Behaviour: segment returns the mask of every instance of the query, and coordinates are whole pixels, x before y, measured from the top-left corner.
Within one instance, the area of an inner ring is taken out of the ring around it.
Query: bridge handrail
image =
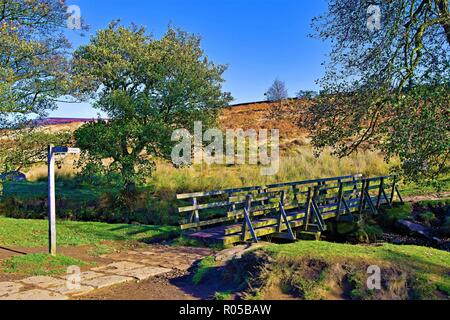
[[[257,191],[263,189],[270,189],[283,187],[290,186],[299,186],[308,184],[319,183],[349,179],[355,178],[360,179],[364,176],[361,174],[354,174],[356,175],[351,175],[318,179],[315,179],[299,181],[283,183],[265,185],[248,187],[236,188],[219,190],[215,190],[203,192],[186,193],[182,194],[177,194],[177,199],[180,200],[204,197],[238,193],[250,191]]]

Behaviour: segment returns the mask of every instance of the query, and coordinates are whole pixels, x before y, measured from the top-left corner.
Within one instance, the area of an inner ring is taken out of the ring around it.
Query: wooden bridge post
[[[365,189],[366,179],[362,180],[362,184],[360,192],[360,198],[359,208],[358,210],[360,215],[364,209],[365,205],[364,201],[365,197]]]
[[[281,191],[280,192],[280,198],[279,207],[280,213],[278,217],[278,223],[277,230],[280,234],[282,230],[282,221],[283,217],[282,216],[282,212],[285,200],[285,191],[283,190]]]
[[[341,213],[341,209],[343,194],[343,184],[340,180],[339,182],[340,186],[339,187],[338,197],[337,212],[336,221],[339,221]]]
[[[253,195],[249,194],[246,197],[246,205],[244,209],[244,219],[242,231],[242,241],[246,241],[247,226],[255,243],[259,241],[257,237],[250,218],[251,212],[252,196]]]
[[[397,176],[395,175],[393,180],[392,187],[390,202],[391,206],[392,205],[394,201],[395,191],[397,180]]]
[[[354,198],[353,197],[353,193],[357,192],[357,181],[355,175],[352,179],[353,183],[353,191],[351,195],[350,194],[350,199]]]
[[[312,188],[310,187],[308,187],[307,198],[305,210],[304,225],[304,230],[307,231],[308,229],[310,216],[311,212]]]
[[[378,213],[377,209],[376,209],[375,205],[372,200],[372,198],[370,194],[370,185],[371,180],[369,179],[368,179],[366,184],[365,193],[366,197],[365,200],[368,204],[370,209],[374,215]]]
[[[380,183],[378,196],[376,206],[377,209],[379,210],[381,206],[381,197],[383,196],[384,188],[384,178],[383,176],[380,180]]]
[[[282,223],[284,222],[290,240],[294,240],[297,238],[292,230],[292,229],[286,213],[284,208],[285,200],[286,195],[284,190],[282,190],[280,196],[280,201],[279,205],[280,213],[278,223],[278,232],[281,233],[282,231]]]
[[[199,224],[200,222],[199,212],[197,209],[193,211],[193,215],[191,217],[191,222],[196,222],[194,223]],[[194,207],[196,207],[198,203],[196,197],[195,197],[193,198],[192,199],[192,203]],[[199,230],[200,228],[198,227],[195,229]]]
[[[235,212],[236,210],[236,206],[234,202],[232,200],[231,202],[232,195],[230,194],[228,194],[228,201],[229,205],[228,210],[229,214],[231,212]],[[237,223],[238,221],[237,216],[234,217],[234,222]]]
[[[258,194],[262,194],[266,192],[268,190],[266,189],[262,188],[258,190]],[[261,206],[262,205],[264,206],[266,202],[264,201],[266,200],[262,200],[261,202]]]

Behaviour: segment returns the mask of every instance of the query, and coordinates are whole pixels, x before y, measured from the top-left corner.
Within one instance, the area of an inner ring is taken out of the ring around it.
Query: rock
[[[408,220],[400,220],[397,222],[397,226],[403,231],[410,235],[417,235],[427,239],[430,240],[434,241],[435,240],[432,234],[432,230],[429,228],[417,223],[412,222]]]
[[[88,280],[93,280],[91,279],[102,277],[106,275],[104,274],[91,271],[87,271],[79,274],[80,279],[81,281]],[[67,281],[70,277],[73,277],[73,275],[65,275],[64,274],[63,279]]]
[[[110,264],[105,266],[94,268],[91,270],[96,271],[115,273],[120,272],[127,271],[144,267],[144,265],[134,263],[126,261],[122,261],[113,263]]]
[[[50,290],[58,293],[64,295],[71,295],[76,296],[85,294],[90,292],[94,290],[94,287],[82,285],[76,285],[70,286],[66,285],[62,285],[62,286],[48,288],[48,290]]]
[[[11,171],[6,173],[0,174],[0,181],[15,181],[13,182],[27,181],[26,176],[24,173],[17,171]]]
[[[172,269],[156,267],[145,267],[143,268],[125,271],[117,272],[115,272],[119,275],[123,276],[127,276],[135,278],[140,281],[145,280],[151,277],[171,272],[173,270]]]
[[[97,278],[95,278],[91,280],[86,281],[82,281],[82,284],[88,286],[94,287],[94,288],[98,289],[123,283],[131,281],[135,280],[134,279],[134,278],[122,276],[114,275],[110,275],[112,276],[108,276]]]
[[[248,245],[244,245],[236,246],[232,248],[223,250],[216,254],[215,256],[215,260],[221,262],[226,262],[235,259],[240,259],[244,254],[248,252],[256,249],[265,245],[262,243],[255,243],[257,244]]]
[[[17,293],[23,288],[23,285],[13,282],[0,282],[0,297],[3,296],[12,294]]]
[[[31,277],[20,280],[23,283],[30,285],[36,286],[41,288],[45,288],[62,286],[66,284],[66,281],[59,279],[47,276],[33,276],[35,277]]]
[[[66,296],[56,292],[51,292],[46,290],[36,289],[32,289],[34,290],[30,290],[17,293],[10,295],[5,298],[5,300],[66,300],[69,298]]]

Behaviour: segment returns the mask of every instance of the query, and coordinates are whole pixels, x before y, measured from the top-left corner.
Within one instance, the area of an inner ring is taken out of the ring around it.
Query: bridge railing
[[[370,206],[376,209],[382,204],[392,202],[396,186],[395,177],[391,176],[372,178],[363,178],[361,174],[345,176],[266,185],[231,189],[179,194],[176,198],[186,203],[178,209],[183,218],[180,224],[183,230],[208,227],[241,221],[246,219],[246,213],[252,218],[276,215],[280,213],[280,202],[284,209],[287,213],[304,210],[308,211],[314,204],[321,213],[330,215],[334,212],[338,217],[344,210]]]

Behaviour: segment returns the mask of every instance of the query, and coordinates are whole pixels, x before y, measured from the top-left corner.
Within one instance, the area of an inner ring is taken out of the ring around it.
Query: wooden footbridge
[[[279,237],[295,240],[299,232],[320,233],[327,230],[326,221],[330,219],[338,220],[352,218],[358,214],[364,213],[377,214],[381,205],[391,206],[396,195],[403,202],[397,186],[397,176],[387,176],[371,178],[364,178],[360,175],[346,176],[243,188],[184,194],[179,194],[176,198],[185,203],[178,210],[185,217],[181,222],[181,229],[187,231],[188,237],[210,243],[232,244],[239,242],[252,241],[256,242],[263,236]]]

